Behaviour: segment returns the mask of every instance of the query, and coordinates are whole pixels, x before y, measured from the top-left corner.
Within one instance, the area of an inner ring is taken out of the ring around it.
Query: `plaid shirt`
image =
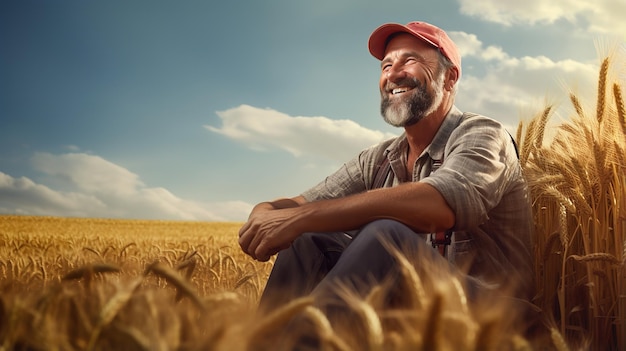
[[[408,143],[404,134],[366,149],[320,183],[302,194],[307,201],[344,197],[371,189],[378,169],[384,157],[388,158],[391,170],[384,182],[384,187],[392,187],[401,183],[411,181],[427,183],[438,190],[455,213],[455,219],[453,242],[449,250],[449,260],[485,284],[501,286],[511,282],[520,294],[530,297],[534,286],[533,261],[531,254],[532,240],[532,214],[526,185],[511,137],[500,123],[487,117],[463,112],[453,107],[444,120],[431,143],[418,158],[413,169],[412,179],[407,179],[405,168],[408,151]]]

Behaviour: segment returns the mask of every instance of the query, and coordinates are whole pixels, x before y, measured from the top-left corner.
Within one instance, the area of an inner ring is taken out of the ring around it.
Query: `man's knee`
[[[369,230],[390,231],[399,231],[412,230],[408,226],[398,221],[391,219],[379,219],[366,224],[363,228],[363,230]]]
[[[424,237],[413,230],[404,224],[395,220],[387,219],[380,219],[372,222],[363,227],[359,235],[362,239],[371,240],[383,240],[390,241],[396,245],[407,242],[423,241]]]
[[[291,247],[295,249],[302,248],[307,248],[313,245],[314,240],[313,238],[319,233],[315,233],[307,232],[308,233],[304,233],[295,239],[292,244]]]
[[[401,253],[409,259],[413,260],[417,259],[422,260],[434,259],[433,255],[439,257],[426,240],[426,235],[414,231],[406,225],[398,221],[387,219],[373,221],[364,227],[355,239],[360,244],[356,245],[362,250],[370,252],[378,252],[384,254]]]

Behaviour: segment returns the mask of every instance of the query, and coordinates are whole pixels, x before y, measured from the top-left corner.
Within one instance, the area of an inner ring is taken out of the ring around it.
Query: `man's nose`
[[[406,73],[402,67],[403,66],[397,65],[392,65],[386,72],[387,78],[389,81],[394,82],[406,78]]]

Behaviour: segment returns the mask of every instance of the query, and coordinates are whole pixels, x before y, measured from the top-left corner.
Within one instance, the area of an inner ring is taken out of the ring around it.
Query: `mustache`
[[[423,84],[416,78],[412,77],[408,77],[395,82],[387,82],[386,86],[385,87],[386,91],[390,91],[396,88],[402,87],[415,88],[422,88]]]

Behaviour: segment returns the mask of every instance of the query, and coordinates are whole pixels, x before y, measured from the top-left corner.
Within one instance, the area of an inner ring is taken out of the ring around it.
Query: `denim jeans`
[[[335,296],[337,281],[365,295],[374,286],[399,274],[396,260],[389,250],[389,245],[399,250],[413,260],[429,260],[448,267],[449,262],[427,243],[425,234],[418,234],[400,222],[385,219],[372,222],[357,231],[322,233],[305,233],[296,239],[290,247],[279,253],[260,301],[260,310],[271,310],[295,298],[310,295],[318,300]],[[414,257],[417,252],[420,257]]]

